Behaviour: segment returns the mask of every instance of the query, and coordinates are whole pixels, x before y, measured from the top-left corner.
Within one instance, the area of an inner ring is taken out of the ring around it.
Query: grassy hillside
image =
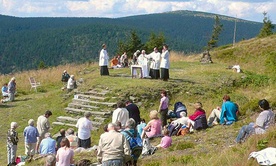
[[[77,79],[84,78],[84,83],[78,87],[80,91],[85,91],[96,88],[106,89],[110,90],[110,96],[117,97],[117,99],[124,98],[131,96],[138,98],[142,104],[140,108],[143,117],[148,121],[149,119],[148,115],[150,110],[157,109],[160,97],[160,90],[165,89],[169,91],[171,110],[175,101],[181,101],[187,105],[189,115],[194,111],[191,104],[197,101],[201,101],[208,115],[213,108],[222,103],[222,95],[227,94],[231,95],[231,100],[237,103],[240,107],[241,115],[238,122],[231,126],[216,126],[205,131],[199,132],[181,137],[173,137],[173,146],[167,150],[159,150],[152,156],[143,158],[139,161],[139,165],[155,166],[162,165],[252,165],[257,165],[255,161],[247,159],[251,151],[256,151],[263,146],[276,146],[276,132],[275,128],[269,131],[267,134],[259,136],[253,136],[245,143],[241,145],[234,145],[234,139],[241,126],[255,120],[258,99],[266,98],[275,109],[276,105],[276,98],[275,94],[276,90],[275,78],[276,48],[276,35],[262,39],[253,39],[238,43],[235,47],[229,46],[221,47],[211,53],[214,63],[212,64],[199,64],[200,55],[184,56],[176,52],[171,52],[171,65],[170,74],[171,78],[167,83],[159,80],[141,79],[131,79],[129,68],[114,70],[110,70],[111,77],[100,77],[97,64],[70,65],[55,67],[43,70],[31,71],[27,71],[10,75],[4,75],[0,76],[1,83],[7,82],[14,75],[17,80],[18,95],[15,102],[2,104],[0,106],[0,124],[2,131],[0,134],[0,165],[4,165],[6,161],[6,150],[5,145],[6,131],[9,127],[10,122],[15,121],[19,123],[18,131],[20,135],[20,142],[18,146],[18,155],[24,155],[24,139],[21,134],[27,124],[28,119],[32,118],[36,120],[38,116],[44,113],[46,109],[53,110],[53,116],[49,118],[52,123],[57,116],[66,114],[64,109],[73,97],[73,93],[68,95],[60,89],[62,85],[60,78],[62,72],[65,68],[70,74],[74,74]],[[28,76],[33,76],[44,85],[36,93],[29,90]],[[96,160],[94,152],[76,155],[76,160],[83,158],[88,158],[94,161]],[[245,73],[236,73],[226,68],[231,65],[239,64]],[[92,132],[92,145],[98,144],[99,136],[102,132],[102,130]],[[56,133],[61,127],[53,126],[52,133]],[[33,162],[28,165],[40,165],[43,161]],[[157,145],[161,139],[154,139],[152,144]]]
[[[130,32],[135,30],[144,44],[147,41],[151,32],[157,33],[161,32],[165,35],[166,41],[172,50],[183,51],[186,53],[202,51],[211,35],[214,22],[214,14],[188,11],[179,11],[164,13],[111,19],[107,18],[23,18],[4,16],[0,15],[0,72],[2,74],[32,69],[36,69],[41,62],[44,62],[46,66],[55,66],[70,63],[82,63],[97,60],[101,44],[105,42],[108,46],[109,56],[117,54],[119,41],[125,41],[130,38]],[[237,24],[236,40],[238,41],[255,37],[260,31],[262,24],[238,19]],[[230,17],[220,16],[223,26],[223,30],[220,36],[219,45],[227,44],[232,42],[234,26],[234,19]],[[128,53],[130,57],[134,53]]]

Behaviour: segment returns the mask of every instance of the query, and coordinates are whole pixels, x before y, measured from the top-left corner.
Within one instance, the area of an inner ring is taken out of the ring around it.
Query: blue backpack
[[[133,136],[129,131],[126,130],[122,132],[125,132],[129,137],[128,139],[131,151],[131,156],[135,159],[137,160],[141,154],[142,152],[143,147],[143,143],[142,139],[138,136],[137,137],[137,132],[136,130]]]

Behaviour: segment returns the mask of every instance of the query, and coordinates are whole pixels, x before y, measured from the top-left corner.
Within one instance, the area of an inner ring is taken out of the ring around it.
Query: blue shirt
[[[29,126],[25,128],[23,133],[25,138],[25,142],[28,143],[36,143],[37,141],[37,137],[39,137],[39,134],[37,128],[33,126]]]
[[[8,87],[7,86],[3,86],[2,89],[2,93],[8,93]]]
[[[49,137],[46,138],[41,141],[41,142],[39,150],[40,154],[55,154],[56,152],[55,148],[56,144],[56,141],[53,139]]]
[[[225,101],[222,105],[221,111],[220,122],[222,124],[224,124],[226,119],[226,121],[236,121],[237,119],[236,113],[238,109],[236,105],[237,104],[232,103],[234,102],[229,101]]]
[[[141,124],[137,125],[137,130],[140,136],[142,135],[143,129],[144,128],[146,127],[146,123],[139,123]]]

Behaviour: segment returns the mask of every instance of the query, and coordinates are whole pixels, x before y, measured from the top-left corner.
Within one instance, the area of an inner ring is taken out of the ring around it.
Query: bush
[[[258,74],[250,72],[246,72],[244,73],[245,75],[240,81],[236,83],[236,86],[241,87],[263,87],[268,85],[269,81],[269,77],[265,75]]]

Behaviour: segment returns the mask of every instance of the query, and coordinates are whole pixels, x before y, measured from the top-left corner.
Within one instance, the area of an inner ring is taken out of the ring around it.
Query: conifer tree
[[[264,17],[263,21],[263,25],[262,29],[261,29],[259,34],[258,37],[266,37],[273,34],[273,31],[272,31],[274,28],[274,26],[271,21],[267,15],[267,13],[265,12],[263,12]]]
[[[160,52],[162,49],[162,47],[165,42],[165,37],[163,33],[159,33],[158,37],[155,33],[152,32],[150,35],[148,40],[145,45],[145,49],[147,53],[148,53],[152,52],[154,47],[157,47]]]
[[[218,16],[216,14],[215,20],[215,24],[214,24],[212,33],[211,38],[208,42],[207,49],[208,50],[213,49],[211,48],[217,47],[217,44],[219,36],[222,30],[223,25],[220,22],[220,20]]]

